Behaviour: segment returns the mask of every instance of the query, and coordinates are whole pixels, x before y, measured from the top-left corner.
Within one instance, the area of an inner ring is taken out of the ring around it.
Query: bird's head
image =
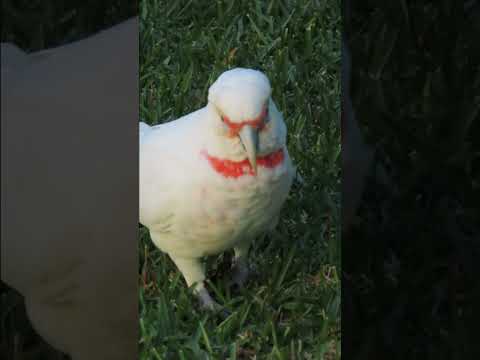
[[[272,90],[268,78],[261,72],[256,70],[240,68],[236,68],[225,72],[211,85],[208,96],[209,106],[214,112],[213,121],[216,129],[216,133],[222,137],[224,143],[246,155],[255,174],[257,169],[257,157],[270,154],[283,148],[286,138],[286,128],[281,115],[271,97]]]

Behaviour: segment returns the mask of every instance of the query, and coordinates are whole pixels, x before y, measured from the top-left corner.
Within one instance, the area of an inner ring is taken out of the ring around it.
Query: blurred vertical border
[[[13,43],[25,51],[31,52],[59,46],[79,40],[120,23],[138,14],[138,1],[123,0],[87,1],[76,0],[68,1],[22,0],[18,1],[8,0],[2,0],[1,26],[1,42]],[[53,349],[35,333],[26,315],[23,297],[16,291],[1,282],[0,287],[0,358],[11,360],[54,360],[69,359],[69,357]]]
[[[372,172],[357,213],[357,221],[348,238],[343,238],[342,261],[344,273],[342,295],[342,327],[343,341],[342,355],[349,359],[479,359],[478,328],[480,289],[478,285],[478,260],[480,256],[480,43],[480,1],[432,0],[355,1],[343,0],[350,5],[350,13],[343,25],[352,56],[352,98],[358,122],[366,141],[375,147],[390,179],[385,185]]]

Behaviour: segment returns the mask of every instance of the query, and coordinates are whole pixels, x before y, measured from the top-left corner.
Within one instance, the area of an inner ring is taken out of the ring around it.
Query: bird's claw
[[[209,301],[204,301],[201,297],[200,300],[200,308],[205,311],[210,312],[214,314],[219,315],[222,319],[226,319],[227,317],[231,315],[231,312],[221,305],[220,304],[213,300]]]
[[[249,274],[249,270],[248,266],[244,263],[236,263],[232,268],[232,274],[230,282],[229,281],[229,286],[237,290],[244,288],[245,284],[247,281]]]
[[[222,305],[218,304],[217,302],[213,300],[209,301],[206,301],[201,298],[199,300],[200,304],[200,308],[204,310],[215,312],[221,311],[223,309]]]
[[[225,307],[221,305],[211,298],[210,294],[208,292],[204,287],[203,289],[199,290],[198,295],[200,306],[201,309],[207,311],[217,314],[218,314],[223,318],[227,318],[231,313]]]

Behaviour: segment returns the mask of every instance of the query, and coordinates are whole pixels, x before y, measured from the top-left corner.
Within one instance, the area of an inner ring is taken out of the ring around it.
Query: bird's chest
[[[256,236],[273,226],[291,185],[291,177],[286,168],[280,171],[272,172],[259,172],[258,176],[247,176],[237,179],[227,179],[223,181],[206,182],[196,187],[195,192],[192,197],[193,212],[192,217],[196,226],[191,227],[196,243],[206,255],[216,253],[232,247],[238,242],[252,240]]]

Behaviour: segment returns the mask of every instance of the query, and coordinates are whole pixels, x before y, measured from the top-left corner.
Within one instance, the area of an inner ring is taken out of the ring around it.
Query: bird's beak
[[[249,125],[244,125],[239,133],[239,136],[247,155],[249,161],[255,174],[256,174],[257,170],[257,161],[258,139],[258,133],[256,129]]]

